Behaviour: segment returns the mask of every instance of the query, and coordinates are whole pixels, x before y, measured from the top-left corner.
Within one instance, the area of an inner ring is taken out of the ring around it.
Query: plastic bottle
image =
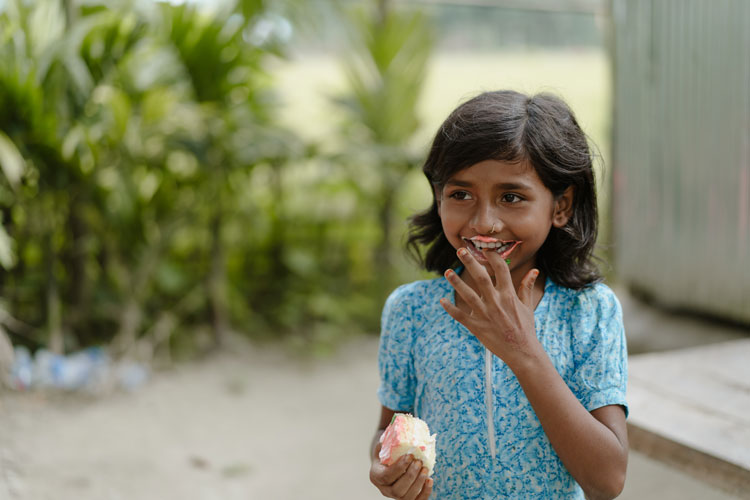
[[[11,370],[11,385],[13,389],[20,390],[26,390],[30,388],[32,384],[32,359],[29,350],[24,346],[16,346],[14,349],[14,361]]]

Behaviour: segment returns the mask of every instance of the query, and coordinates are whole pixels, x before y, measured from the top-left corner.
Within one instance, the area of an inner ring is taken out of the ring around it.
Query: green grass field
[[[610,109],[610,76],[607,58],[603,51],[590,50],[571,52],[551,51],[472,53],[451,52],[434,54],[420,105],[423,126],[415,141],[416,145],[426,145],[436,128],[452,109],[462,101],[482,91],[509,88],[529,93],[552,92],[564,98],[575,111],[584,129],[603,151],[607,152]],[[321,139],[336,131],[338,111],[329,101],[329,97],[341,91],[345,85],[338,61],[332,55],[301,56],[279,65],[276,74],[285,105],[282,120],[305,137]]]

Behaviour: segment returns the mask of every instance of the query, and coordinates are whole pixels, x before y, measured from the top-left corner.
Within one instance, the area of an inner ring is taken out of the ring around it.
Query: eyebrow
[[[510,182],[497,184],[494,187],[498,189],[505,190],[529,190],[533,188],[529,185],[524,183],[516,182]],[[445,184],[445,186],[468,187],[473,187],[473,183],[465,181],[459,180],[448,180]]]

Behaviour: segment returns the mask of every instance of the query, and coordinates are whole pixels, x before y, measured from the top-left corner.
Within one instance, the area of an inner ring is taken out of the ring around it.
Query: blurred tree
[[[81,78],[80,62],[58,43],[65,32],[65,17],[59,3],[41,2],[32,5],[17,1],[8,4],[2,18],[4,39],[0,46],[0,59],[2,66],[0,73],[0,127],[25,158],[22,177],[7,177],[16,189],[3,192],[3,221],[11,234],[17,231],[21,234],[19,256],[32,251],[42,258],[22,259],[23,265],[29,260],[36,260],[44,271],[38,275],[39,290],[43,292],[44,316],[46,320],[46,342],[55,352],[63,349],[63,338],[60,291],[60,267],[56,258],[63,236],[61,232],[63,222],[67,215],[60,208],[69,192],[68,188],[80,178],[80,170],[62,154],[63,144],[60,134],[64,117],[70,113],[63,104],[69,95],[86,88],[90,82],[85,78]],[[27,224],[16,224],[19,218],[24,218]],[[22,265],[15,272],[23,272],[28,269]],[[26,180],[21,187],[17,186],[21,179]]]
[[[252,164],[238,163],[234,155],[234,138],[246,122],[269,121],[261,94],[262,71],[260,65],[264,50],[243,42],[243,34],[249,20],[257,17],[264,5],[259,1],[241,3],[242,17],[230,12],[220,12],[212,16],[202,13],[196,6],[185,4],[175,7],[163,3],[163,19],[166,25],[164,30],[179,59],[199,115],[197,119],[206,126],[200,135],[193,134],[185,136],[184,144],[197,159],[200,172],[201,194],[206,197],[200,205],[207,210],[210,244],[208,249],[210,266],[206,282],[211,320],[216,343],[223,343],[228,331],[227,302],[226,248],[223,233],[227,211],[232,209],[231,169],[246,168]]]
[[[344,132],[350,142],[349,161],[355,169],[372,169],[377,171],[378,186],[360,185],[361,192],[376,210],[381,237],[375,253],[377,276],[386,277],[381,282],[381,293],[390,289],[393,270],[391,255],[393,248],[393,217],[399,188],[406,173],[419,164],[420,155],[413,151],[410,143],[419,126],[417,108],[427,71],[427,65],[435,41],[422,12],[394,10],[388,0],[377,0],[372,11],[356,10],[351,15],[351,45],[344,57],[344,69],[348,86],[347,93],[336,100],[347,112],[349,117]],[[365,174],[361,179],[370,179]]]
[[[288,132],[273,127],[268,75],[263,68],[267,57],[278,53],[274,40],[252,44],[250,34],[263,17],[264,2],[244,1],[231,8],[210,13],[185,5],[90,1],[77,5],[70,1],[44,0],[33,3],[15,0],[0,7],[0,162],[5,174],[0,190],[3,230],[0,234],[0,263],[10,271],[2,274],[2,295],[10,301],[9,310],[33,326],[46,322],[46,335],[33,330],[29,341],[61,351],[66,347],[115,339],[117,350],[132,350],[144,333],[165,339],[179,321],[189,318],[199,323],[203,316],[200,304],[207,300],[209,318],[219,343],[227,329],[227,250],[222,228],[242,193],[233,182],[233,171],[246,172],[262,161],[282,165],[295,141]],[[39,292],[46,298],[39,308]]]
[[[119,0],[10,0],[0,5],[0,261],[0,277],[0,324],[18,341],[59,351],[109,342],[114,352],[150,354],[220,344],[235,326],[273,333],[301,332],[306,340],[327,342],[355,330],[375,330],[384,289],[389,288],[394,204],[404,174],[418,163],[409,143],[418,125],[416,108],[432,40],[421,14],[393,11],[385,1],[371,13],[353,13],[352,49],[345,61],[350,91],[338,101],[348,112],[346,162],[320,154],[319,148],[304,143],[276,123],[279,102],[274,96],[270,61],[283,55],[285,23],[315,14],[306,3],[244,0],[207,11],[196,5]]]

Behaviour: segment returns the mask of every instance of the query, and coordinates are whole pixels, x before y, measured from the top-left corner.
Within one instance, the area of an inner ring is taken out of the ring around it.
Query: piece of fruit
[[[381,448],[379,455],[381,463],[388,465],[395,463],[402,455],[412,454],[415,459],[422,461],[423,466],[427,468],[429,476],[433,474],[436,457],[435,445],[436,435],[430,433],[427,423],[420,419],[409,414],[401,413],[395,413],[391,422],[380,438]]]

